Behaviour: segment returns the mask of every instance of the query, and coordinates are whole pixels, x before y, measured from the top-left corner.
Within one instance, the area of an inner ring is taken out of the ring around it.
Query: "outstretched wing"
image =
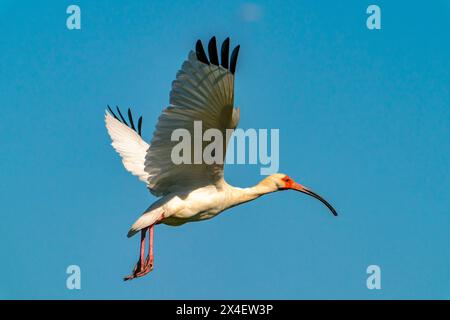
[[[173,83],[170,95],[170,105],[164,110],[159,118],[153,138],[145,157],[145,171],[148,175],[147,181],[150,191],[157,196],[161,196],[171,192],[218,183],[223,177],[223,164],[204,164],[194,164],[194,121],[201,121],[203,132],[211,128],[218,129],[223,134],[224,148],[223,157],[225,157],[226,145],[226,129],[233,129],[237,126],[239,119],[239,111],[233,107],[234,101],[234,76],[239,49],[238,45],[233,51],[229,60],[229,38],[225,40],[221,47],[221,58],[220,65],[215,36],[209,41],[208,48],[209,60],[200,40],[196,42],[196,51],[189,53],[188,59],[184,62]],[[174,164],[171,157],[172,149],[180,142],[171,140],[172,133],[177,129],[184,129],[189,131],[191,139],[191,163]],[[204,147],[210,142],[202,144],[202,155]]]
[[[107,130],[112,140],[112,145],[122,158],[122,161],[125,168],[134,175],[139,177],[140,180],[147,182],[149,177],[147,172],[145,170],[145,158],[149,145],[141,137],[142,117],[139,118],[138,123],[138,129],[135,128],[130,108],[128,111],[128,119],[130,123],[129,125],[117,106],[118,118],[108,105],[109,112],[106,112],[105,119]]]

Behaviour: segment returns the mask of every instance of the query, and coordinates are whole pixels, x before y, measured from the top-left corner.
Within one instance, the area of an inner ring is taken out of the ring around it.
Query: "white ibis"
[[[235,129],[239,121],[239,109],[234,109],[234,80],[239,47],[235,47],[229,59],[229,37],[221,45],[220,64],[215,36],[209,42],[207,55],[200,40],[196,44],[196,50],[190,52],[188,57],[177,74],[170,93],[170,104],[162,113],[158,121],[151,143],[146,142],[141,138],[142,117],[139,118],[136,129],[130,109],[128,109],[128,123],[117,107],[118,116],[108,107],[105,117],[107,130],[112,140],[112,145],[119,154],[126,169],[145,183],[152,194],[161,198],[152,204],[134,223],[128,233],[128,238],[141,231],[140,257],[131,275],[127,276],[124,281],[147,275],[154,267],[153,242],[154,226],[161,223],[173,226],[178,226],[188,222],[210,219],[227,209],[255,199],[265,194],[283,190],[296,190],[322,201],[336,217],[336,211],[326,200],[308,188],[294,181],[286,174],[274,174],[267,177],[254,187],[244,188],[233,187],[224,180],[223,163],[204,164],[175,164],[171,158],[171,150],[178,141],[171,141],[171,135],[174,130],[183,128],[192,133],[194,121],[202,121],[204,129],[215,128],[225,133],[226,129]],[[145,258],[145,243],[147,230],[149,234],[149,248]]]

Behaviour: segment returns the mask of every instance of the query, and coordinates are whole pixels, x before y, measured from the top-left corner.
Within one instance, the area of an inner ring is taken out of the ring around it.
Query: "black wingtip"
[[[131,108],[128,108],[128,112],[127,113],[130,124],[127,123],[120,110],[118,106],[116,106],[117,111],[120,117],[120,120],[112,110],[108,104],[107,107],[109,111],[114,117],[114,118],[120,122],[124,123],[124,124],[132,129],[136,132],[141,136],[142,122],[142,115],[138,120],[138,126],[137,130],[136,130],[133,119]]]
[[[113,116],[116,120],[120,120],[118,118],[112,110],[108,104],[107,107],[109,111]]]
[[[240,47],[240,45],[239,45],[235,47],[231,55],[230,64],[230,71],[233,75],[235,73],[237,61],[239,51]]]
[[[209,62],[202,44],[201,40],[198,40],[196,43],[196,54],[197,58],[199,61],[209,65]]]
[[[133,121],[131,110],[132,109],[128,108],[128,118],[130,122],[131,128],[136,131]]]
[[[197,40],[196,45],[196,56],[199,61],[206,64],[211,64],[219,66],[219,59],[217,47],[216,37],[214,35],[210,40],[208,44],[208,55],[206,54],[201,40]],[[223,42],[221,48],[220,59],[220,65],[224,68],[229,70],[233,74],[235,73],[240,45],[237,45],[232,52],[229,59],[230,43],[230,39],[228,36]],[[207,59],[209,54],[209,60]]]
[[[230,41],[229,37],[227,37],[222,44],[221,49],[221,65],[226,69],[228,69],[229,65],[229,47]]]
[[[138,120],[138,133],[141,137],[142,120],[142,115]]]
[[[208,51],[209,55],[210,63],[214,65],[219,65],[218,54],[216,40],[215,36],[213,36],[210,40],[208,44]]]
[[[116,106],[116,108],[121,119],[123,123],[127,125],[128,126],[129,126],[128,124],[124,118],[118,106]]]

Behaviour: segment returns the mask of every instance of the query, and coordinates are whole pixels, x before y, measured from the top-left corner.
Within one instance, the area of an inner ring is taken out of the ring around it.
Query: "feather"
[[[239,51],[240,47],[240,45],[239,45],[235,47],[231,55],[230,66],[230,71],[233,75],[235,73],[237,61]]]
[[[198,40],[196,43],[196,54],[197,58],[199,61],[209,65],[210,64],[207,57],[202,44],[201,40]]]
[[[208,46],[208,49],[209,57],[211,64],[219,66],[217,65],[219,65],[217,48],[216,39],[214,36],[210,39]]]
[[[226,38],[221,47],[221,65],[226,69],[228,69],[229,63],[229,49],[230,39],[228,38]]]
[[[135,132],[136,130],[134,126],[133,120],[130,108],[128,108],[128,116],[130,123],[131,127]]]

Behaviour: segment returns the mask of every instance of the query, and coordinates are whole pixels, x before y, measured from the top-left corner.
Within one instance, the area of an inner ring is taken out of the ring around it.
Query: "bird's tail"
[[[132,226],[128,232],[127,237],[131,237],[141,230],[154,224],[161,220],[163,218],[164,210],[160,207],[161,208],[152,209],[154,210],[144,212],[144,214],[139,218],[136,221]]]

